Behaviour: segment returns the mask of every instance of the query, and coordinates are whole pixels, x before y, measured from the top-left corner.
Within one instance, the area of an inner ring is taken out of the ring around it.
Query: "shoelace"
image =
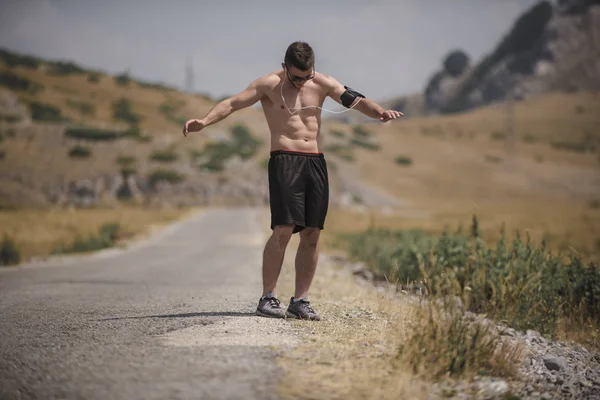
[[[301,302],[304,306],[305,310],[306,310],[311,313],[315,313],[313,309],[311,308],[310,303],[309,301],[305,300],[300,300],[300,304]]]
[[[273,298],[267,298],[268,301],[270,306],[279,308],[280,306],[280,302],[277,298],[271,297]]]

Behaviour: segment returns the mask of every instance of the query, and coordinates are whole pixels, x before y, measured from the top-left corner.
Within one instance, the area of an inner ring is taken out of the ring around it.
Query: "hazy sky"
[[[254,78],[279,68],[288,44],[298,39],[310,42],[316,53],[316,70],[327,74],[375,99],[382,99],[421,90],[430,76],[440,67],[443,56],[451,49],[461,48],[475,60],[488,52],[522,12],[538,1],[534,0],[301,0],[294,1],[266,0],[0,0],[0,47],[50,58],[72,60],[83,66],[116,73],[129,69],[136,78],[184,87],[186,60],[192,60],[195,72],[194,90],[220,97],[243,90]]]

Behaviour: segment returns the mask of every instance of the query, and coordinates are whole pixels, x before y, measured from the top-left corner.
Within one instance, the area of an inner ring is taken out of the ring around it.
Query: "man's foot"
[[[280,302],[277,298],[273,297],[264,297],[264,296],[260,298],[258,306],[256,310],[256,315],[264,317],[277,318],[285,318],[285,313],[281,306]]]
[[[286,313],[287,318],[293,318],[309,320],[314,320],[319,321],[320,317],[311,307],[309,301],[305,299],[301,299],[297,301],[294,301],[294,297],[292,297]]]

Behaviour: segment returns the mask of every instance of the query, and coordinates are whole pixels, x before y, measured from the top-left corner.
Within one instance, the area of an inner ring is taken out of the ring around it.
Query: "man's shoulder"
[[[276,86],[282,80],[277,72],[271,72],[269,73],[259,77],[255,80],[256,84],[266,89],[270,89]]]
[[[318,72],[316,72],[315,75],[314,79],[315,83],[316,83],[326,88],[331,88],[335,86],[338,82],[335,78],[329,75]]]

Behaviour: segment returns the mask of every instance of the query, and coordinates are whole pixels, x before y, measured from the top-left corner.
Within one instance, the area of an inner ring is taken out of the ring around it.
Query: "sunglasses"
[[[289,72],[289,68],[286,64],[286,71],[289,79],[293,82],[300,82],[307,81],[313,79],[315,75],[314,71],[313,69],[313,73],[307,76],[302,77],[293,75]]]

